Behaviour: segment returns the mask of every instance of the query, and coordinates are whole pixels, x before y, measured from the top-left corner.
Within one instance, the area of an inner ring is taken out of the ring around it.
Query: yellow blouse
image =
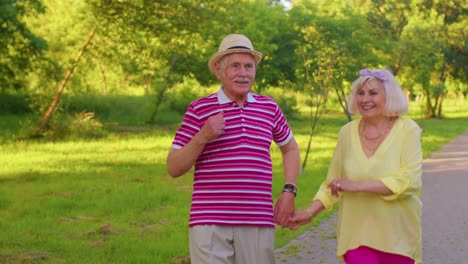
[[[407,256],[415,259],[416,264],[421,263],[421,253],[422,243],[421,226],[422,204],[420,198],[422,182],[421,176],[422,170],[421,129],[413,120],[400,117],[396,121],[391,131],[376,151],[373,156],[367,158],[361,146],[358,128],[360,119],[352,121],[341,128],[335,151],[328,170],[327,178],[322,184],[314,199],[322,202],[326,210],[331,210],[337,201],[339,205],[339,211],[337,227],[337,257],[342,260],[344,254],[349,250],[364,245],[385,252]],[[327,186],[332,180],[341,177],[346,177],[354,181],[365,180],[381,180],[394,194],[389,196],[360,192],[341,192],[338,198],[332,195]]]

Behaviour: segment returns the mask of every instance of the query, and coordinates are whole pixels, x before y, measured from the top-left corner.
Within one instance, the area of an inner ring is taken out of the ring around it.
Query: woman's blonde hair
[[[353,114],[359,114],[359,108],[357,104],[357,92],[365,85],[372,85],[372,80],[382,82],[386,96],[386,104],[384,110],[384,115],[389,116],[400,116],[408,112],[408,102],[406,97],[402,89],[398,83],[394,76],[389,70],[384,69],[380,69],[372,70],[364,69],[360,71],[360,77],[352,83],[351,95],[349,99],[348,111]]]

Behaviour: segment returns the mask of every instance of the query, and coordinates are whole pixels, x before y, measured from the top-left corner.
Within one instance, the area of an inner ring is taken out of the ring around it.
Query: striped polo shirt
[[[218,92],[192,102],[185,113],[182,123],[175,136],[172,147],[179,150],[190,141],[195,134],[199,132],[209,117],[224,111],[225,133],[207,144],[195,163],[194,174],[194,182],[189,226],[202,225],[257,226],[274,227],[273,201],[272,194],[272,164],[270,156],[270,149],[272,141],[281,146],[286,144],[293,136],[285,117],[275,101],[268,97],[252,93],[248,94],[247,101],[242,108],[227,97],[221,88]]]

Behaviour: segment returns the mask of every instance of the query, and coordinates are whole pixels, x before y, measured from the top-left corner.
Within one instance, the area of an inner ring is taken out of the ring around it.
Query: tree
[[[362,16],[366,18],[369,31],[372,37],[371,42],[374,47],[371,53],[376,59],[375,61],[367,60],[368,67],[387,67],[398,77],[403,86],[413,94],[419,90],[424,94],[428,117],[442,117],[442,101],[449,88],[453,90],[450,86],[465,87],[467,73],[466,38],[464,31],[467,26],[467,8],[463,1],[459,0],[448,1],[438,0],[362,0],[358,1],[333,0],[329,1],[313,1],[318,9],[319,14],[326,14],[334,19],[345,17]],[[353,57],[363,58],[362,54],[354,53]],[[348,63],[352,67],[353,63]],[[331,39],[335,40],[336,36]]]
[[[351,81],[357,78],[357,73],[361,68],[384,64],[386,61],[377,55],[382,51],[374,40],[376,32],[368,27],[367,21],[365,17],[355,13],[353,10],[341,10],[339,14],[334,17],[330,17],[328,11],[313,11],[315,7],[306,1],[304,3],[294,6],[292,11],[296,17],[304,17],[306,20],[296,22],[295,26],[301,29],[301,33],[304,39],[302,44],[306,49],[307,57],[312,61],[311,68],[312,72],[322,69],[328,69],[329,77],[328,84],[330,91],[334,91],[335,97],[347,118],[351,121],[352,117],[347,108],[347,94],[349,93]],[[304,15],[297,14],[304,11]]]
[[[2,93],[9,91],[19,91],[25,84],[27,75],[32,69],[33,60],[41,60],[42,52],[48,47],[43,39],[33,34],[22,19],[26,16],[30,16],[45,12],[40,0],[34,0],[19,1],[9,0],[2,0],[0,3],[0,41],[3,45],[0,45],[0,52],[1,56],[0,63],[0,89]]]
[[[195,64],[198,75],[200,72],[200,64],[189,62],[194,58],[201,58],[200,54],[206,54],[207,47],[211,44],[210,38],[203,38],[203,33],[210,29],[210,7],[221,7],[221,4],[215,1],[211,1],[201,4],[197,1],[186,0],[182,1],[152,1],[148,0],[128,1],[103,1],[87,0],[95,17],[98,21],[102,35],[114,44],[116,54],[130,82],[135,85],[144,87],[146,94],[156,94],[155,108],[149,118],[149,122],[154,122],[159,107],[167,91],[176,80],[181,80],[182,76],[190,74],[191,70]],[[200,31],[200,27],[205,27],[204,31]]]
[[[319,65],[318,68],[315,72],[310,72],[310,66],[311,60],[307,58],[303,55],[305,74],[306,81],[304,85],[304,89],[306,90],[309,97],[311,110],[310,113],[310,131],[309,138],[304,159],[301,166],[301,173],[304,173],[305,168],[307,163],[309,154],[311,150],[312,143],[312,139],[315,133],[315,129],[318,122],[325,110],[328,97],[330,84],[332,81],[332,75],[331,68],[330,64],[324,67]]]
[[[95,33],[96,29],[94,28],[89,34],[85,41],[85,42],[75,58],[71,66],[66,72],[64,76],[57,89],[56,95],[47,109],[42,118],[35,132],[35,136],[39,136],[43,133],[47,126],[50,118],[56,109],[59,103],[61,96],[77,65],[79,61],[83,55],[92,39]]]
[[[433,117],[442,118],[442,102],[450,86],[447,80],[451,80],[457,82],[466,82],[467,70],[466,64],[467,60],[466,51],[466,46],[462,44],[465,38],[462,27],[466,26],[466,8],[462,7],[462,3],[458,1],[414,1],[413,14],[401,37],[402,49],[408,54],[404,65],[403,65],[406,79],[413,79],[418,86],[425,101],[426,111],[426,117]]]

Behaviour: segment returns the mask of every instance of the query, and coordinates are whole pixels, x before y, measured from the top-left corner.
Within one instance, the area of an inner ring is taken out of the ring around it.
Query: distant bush
[[[188,106],[192,101],[218,91],[219,87],[220,86],[206,87],[201,86],[196,80],[187,79],[182,83],[177,85],[170,90],[166,95],[165,102],[171,110],[173,110],[180,114],[184,114]],[[294,118],[298,114],[297,101],[294,93],[280,88],[273,87],[265,90],[260,93],[274,99],[288,118]]]
[[[63,103],[62,107],[64,112],[70,115],[74,115],[85,112],[91,112],[95,114],[94,119],[95,119],[102,123],[117,123],[127,125],[144,125],[149,118],[154,106],[154,97],[150,96],[110,96],[88,95],[82,95],[80,96],[67,96],[62,99]]]
[[[275,87],[273,88],[269,88],[261,93],[272,98],[277,102],[283,112],[283,114],[289,119],[295,119],[298,113],[297,102],[295,95],[290,91],[284,91],[286,90],[279,88]]]
[[[31,110],[29,106],[27,96],[20,94],[11,95],[9,94],[0,94],[0,114],[15,114],[15,115],[28,113],[32,111]]]
[[[45,137],[55,140],[60,139],[96,139],[105,137],[107,135],[107,131],[104,128],[103,124],[94,118],[94,113],[90,112],[83,112],[72,115],[63,114],[59,115],[55,115],[53,119],[49,123],[50,129],[45,132]]]
[[[201,97],[206,96],[212,93],[213,91],[206,87],[201,86],[195,79],[186,78],[183,82],[176,85],[166,94],[165,101],[170,109],[175,111],[180,114],[184,114],[187,108],[191,102]]]

